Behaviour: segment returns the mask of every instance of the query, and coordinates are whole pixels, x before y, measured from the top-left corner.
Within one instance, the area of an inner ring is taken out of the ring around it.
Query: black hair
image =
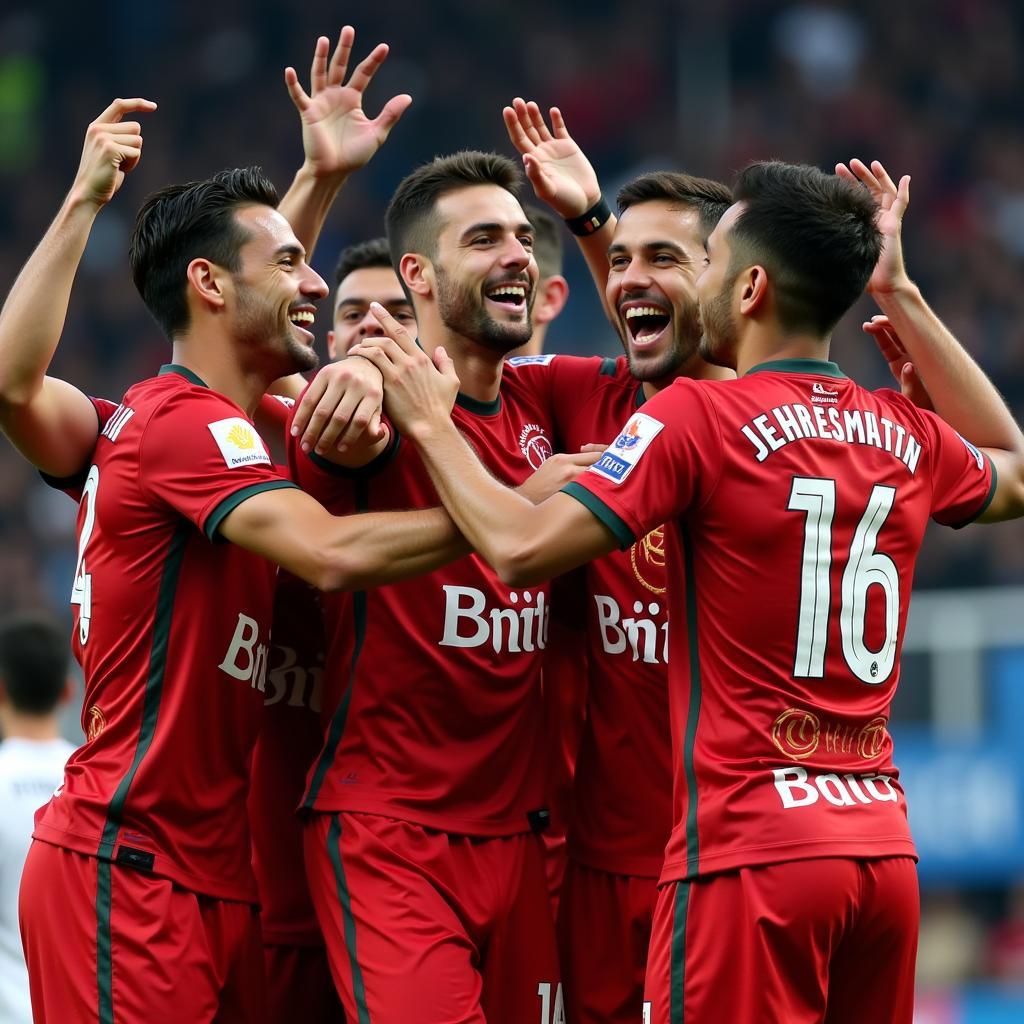
[[[69,661],[68,642],[63,633],[51,619],[38,615],[22,615],[7,619],[0,624],[0,681],[13,708],[23,714],[43,716],[52,712],[62,696],[67,679]]]
[[[725,212],[733,204],[733,197],[728,187],[714,180],[671,171],[658,171],[639,176],[623,186],[618,193],[617,202],[620,214],[633,205],[655,201],[663,201],[696,209],[704,236],[709,235]]]
[[[392,268],[392,263],[386,238],[379,237],[350,245],[341,251],[335,272],[335,284],[340,285],[353,271],[369,268]]]

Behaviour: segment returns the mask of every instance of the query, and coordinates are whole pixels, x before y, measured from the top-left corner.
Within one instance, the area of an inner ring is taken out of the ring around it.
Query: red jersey
[[[577,861],[610,873],[658,877],[671,827],[672,760],[668,710],[667,671],[668,625],[663,528],[659,525],[627,549],[593,561],[586,568],[586,633],[588,676],[586,720],[577,756],[568,833],[569,855]],[[550,363],[550,385],[558,399],[558,435],[563,451],[578,451],[583,444],[609,442],[645,398],[641,384],[630,374],[626,358],[610,359],[557,356]]]
[[[435,572],[352,596],[344,622],[328,639],[328,666],[341,673],[345,689],[310,780],[304,806],[326,811],[354,811],[388,816],[447,832],[483,836],[512,835],[544,819],[543,725],[539,676],[548,623],[548,587],[510,588],[476,555],[467,556]],[[460,396],[452,417],[495,476],[512,487],[520,484],[551,454],[550,416],[513,368],[505,369],[498,399],[488,404]],[[294,479],[335,513],[431,508],[440,502],[415,447],[396,438],[389,450],[363,471],[353,474],[305,454],[292,441],[291,456]]]
[[[834,363],[790,359],[760,365],[736,382],[678,380],[637,411],[600,460],[566,489],[604,522],[626,547],[665,522],[672,659],[669,670],[674,763],[674,825],[661,881],[677,880],[726,869],[809,857],[915,855],[887,727],[916,559],[928,518],[954,526],[980,515],[995,486],[990,462],[944,423],[892,391],[869,392],[845,377]]]
[[[186,889],[225,899],[256,901],[245,802],[250,757],[261,719],[275,566],[235,545],[212,543],[225,516],[245,499],[261,491],[291,486],[276,473],[256,430],[240,408],[182,367],[166,366],[159,375],[131,387],[118,407],[98,403],[103,421],[93,460],[81,484],[78,560],[71,599],[74,610],[73,649],[86,678],[82,724],[87,741],[68,761],[63,784],[37,818],[35,838],[169,878]]]

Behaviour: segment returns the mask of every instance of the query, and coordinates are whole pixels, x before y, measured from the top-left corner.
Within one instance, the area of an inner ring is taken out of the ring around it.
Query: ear
[[[406,285],[413,294],[425,297],[430,296],[434,290],[434,278],[433,267],[429,260],[419,254],[413,253],[407,253],[400,259],[399,270],[402,278]]]
[[[565,307],[569,293],[569,287],[565,278],[559,275],[554,275],[541,282],[541,293],[535,306],[533,317],[534,324],[540,326],[547,324],[555,320]]]
[[[760,314],[764,312],[768,301],[769,281],[765,268],[759,265],[754,265],[747,269],[740,277],[738,281],[739,291],[739,311],[746,316],[751,316]]]
[[[333,361],[337,358],[335,337],[333,329],[327,332],[326,339],[327,349],[330,361]]]
[[[224,309],[226,294],[230,284],[230,274],[218,265],[205,258],[196,258],[189,263],[186,273],[191,293],[202,302],[216,310]]]

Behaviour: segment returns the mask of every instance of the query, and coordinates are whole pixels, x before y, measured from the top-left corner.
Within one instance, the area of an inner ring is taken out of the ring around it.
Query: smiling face
[[[383,336],[384,331],[369,309],[370,302],[378,302],[402,325],[415,335],[415,319],[411,303],[405,294],[397,275],[391,267],[361,267],[348,273],[338,285],[335,301],[333,330],[327,333],[328,354],[332,360],[346,355],[351,348],[366,337]]]
[[[700,334],[695,280],[702,270],[705,257],[699,213],[694,209],[662,199],[630,205],[619,219],[609,251],[609,274],[606,286],[606,300],[626,353],[632,375],[641,381],[660,382],[676,377],[697,350]]]
[[[447,193],[437,201],[436,211],[441,227],[435,255],[431,261],[434,279],[434,293],[441,322],[450,330],[502,355],[528,341],[533,331],[531,319],[538,273],[532,253],[533,230],[515,196],[498,185],[474,185]]]
[[[700,354],[706,361],[715,365],[735,368],[739,339],[737,311],[733,308],[733,294],[738,274],[731,267],[732,251],[730,243],[730,231],[742,212],[742,204],[734,204],[723,216],[707,240],[707,264],[697,283],[702,334],[700,341]]]
[[[262,206],[249,206],[238,210],[235,216],[249,237],[239,251],[241,267],[232,277],[236,296],[232,328],[237,339],[265,356],[274,366],[276,376],[315,369],[319,361],[313,347],[314,337],[312,332],[316,303],[327,295],[327,284],[305,261],[305,252],[285,218],[273,208]]]

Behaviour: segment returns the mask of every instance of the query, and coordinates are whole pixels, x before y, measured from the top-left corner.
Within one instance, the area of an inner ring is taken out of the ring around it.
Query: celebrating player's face
[[[238,339],[253,349],[262,349],[275,364],[275,374],[280,376],[316,368],[319,361],[313,347],[314,337],[312,331],[316,302],[327,295],[327,286],[305,261],[304,251],[284,217],[270,207],[254,206],[237,211],[236,218],[250,236],[240,250],[241,268],[233,277],[237,296],[237,304],[234,313],[234,330]]]
[[[533,230],[515,197],[499,186],[485,185],[468,187],[447,194],[438,201],[437,210],[442,225],[434,266],[438,312],[446,328],[502,354],[528,342],[533,330],[531,318],[538,272],[532,253]]]
[[[370,303],[378,302],[402,325],[415,333],[415,319],[412,307],[403,290],[397,274],[389,267],[364,267],[350,272],[339,284],[335,300],[333,331],[328,332],[327,340],[329,356],[332,360],[344,356],[352,347],[366,337],[383,336],[383,331],[378,320],[370,312]]]
[[[630,206],[618,221],[609,251],[609,274],[606,287],[606,299],[627,355],[631,373],[639,380],[657,382],[675,377],[697,350],[700,332],[695,282],[703,267],[704,253],[699,216],[695,210],[660,200]]]
[[[730,272],[730,247],[728,243],[728,234],[740,212],[739,205],[734,205],[725,214],[709,237],[707,244],[707,266],[697,281],[698,289],[700,319],[703,332],[699,349],[701,357],[711,364],[735,368],[738,339],[737,321],[732,306],[733,286],[737,277]]]

